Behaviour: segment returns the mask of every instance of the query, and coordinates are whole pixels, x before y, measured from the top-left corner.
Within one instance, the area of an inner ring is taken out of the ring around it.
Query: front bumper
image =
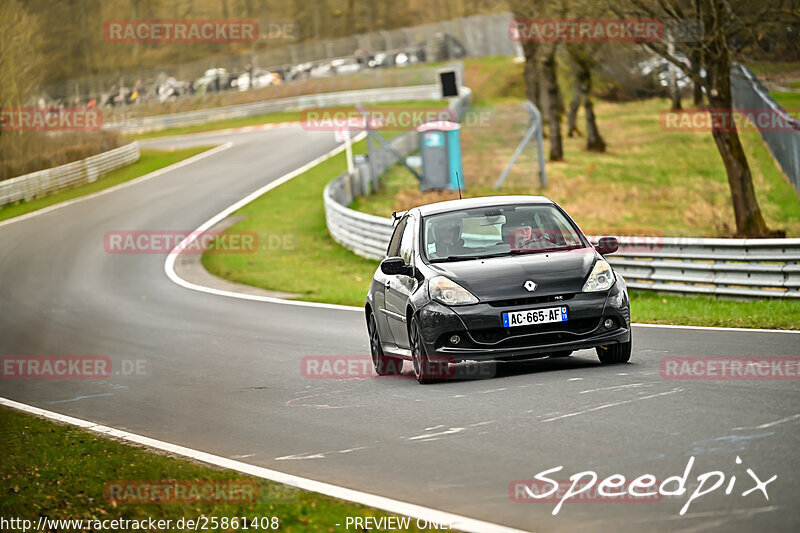
[[[466,360],[484,361],[493,360],[523,359],[560,351],[571,351],[630,341],[630,317],[628,297],[624,285],[617,283],[607,292],[565,294],[562,300],[555,300],[550,297],[526,298],[518,301],[482,303],[468,306],[448,307],[435,302],[429,303],[417,313],[423,342],[427,355],[440,357],[454,362]],[[565,322],[508,328],[502,326],[502,312],[547,308],[566,305],[569,319]],[[614,319],[614,326],[605,329],[603,323],[606,318]],[[461,339],[457,344],[450,341],[455,334]]]

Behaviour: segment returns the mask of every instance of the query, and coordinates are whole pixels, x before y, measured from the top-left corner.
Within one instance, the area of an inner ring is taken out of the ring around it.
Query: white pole
[[[345,129],[344,134],[345,138],[346,156],[347,161],[348,175],[352,176],[354,172],[353,167],[354,167],[350,133],[348,129]]]

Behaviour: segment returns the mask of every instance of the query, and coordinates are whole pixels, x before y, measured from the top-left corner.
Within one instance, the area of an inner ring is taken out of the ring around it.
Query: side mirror
[[[389,275],[410,275],[411,267],[404,262],[403,258],[399,257],[388,257],[381,262],[380,266],[382,273]]]
[[[595,248],[599,253],[603,255],[610,254],[616,252],[619,248],[619,243],[616,237],[601,237],[599,241]]]

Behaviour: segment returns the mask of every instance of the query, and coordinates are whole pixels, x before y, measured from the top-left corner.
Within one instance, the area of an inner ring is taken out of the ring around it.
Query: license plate
[[[504,327],[510,327],[568,321],[567,307],[555,307],[553,308],[548,308],[524,311],[508,312],[502,314],[502,318]]]

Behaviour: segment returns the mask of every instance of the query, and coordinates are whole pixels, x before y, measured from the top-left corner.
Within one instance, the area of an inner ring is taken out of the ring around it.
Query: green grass
[[[32,520],[35,525],[40,516],[56,519],[100,520],[122,518],[131,520],[154,519],[172,519],[206,517],[279,517],[281,531],[312,531],[329,532],[340,530],[335,524],[343,524],[346,516],[391,516],[386,513],[364,506],[293,488],[269,481],[172,457],[98,436],[80,429],[55,423],[5,408],[0,408],[0,439],[3,443],[3,459],[0,463],[0,486],[2,490],[0,501],[0,516],[9,519],[13,517]],[[174,503],[166,504],[134,504],[109,501],[104,494],[104,483],[118,481],[212,481],[255,482],[257,487],[255,503],[225,504]]]
[[[303,120],[309,110],[298,110],[292,111],[278,112],[254,116],[202,123],[196,125],[172,128],[156,131],[140,133],[127,136],[130,140],[155,138],[226,129],[265,124],[272,124],[282,122],[299,122]],[[428,107],[441,108],[447,104],[443,101],[411,101],[409,102],[377,103],[364,106],[368,109],[394,107],[402,108],[415,107]],[[354,110],[352,106],[341,106],[343,107],[317,108],[312,110],[321,113],[333,111]]]
[[[467,61],[467,85],[483,86],[484,102],[491,104],[475,110],[496,113],[489,122],[462,129],[467,195],[542,192],[562,203],[586,230],[651,234],[655,227],[663,235],[717,236],[733,230],[727,179],[709,133],[666,132],[660,127],[659,114],[667,104],[662,99],[621,104],[597,103],[601,130],[609,143],[608,154],[592,154],[583,150],[583,139],[565,139],[567,162],[548,164],[549,189],[541,192],[534,179],[535,159],[523,156],[502,189],[496,193],[490,187],[509,158],[526,125],[515,99],[519,88],[501,78],[522,67],[505,59],[490,58],[483,64],[476,60]],[[238,212],[246,218],[230,229],[255,231],[263,238],[287,236],[292,246],[250,255],[204,254],[202,263],[211,272],[226,279],[271,290],[297,293],[301,300],[361,306],[377,263],[360,257],[342,248],[328,235],[321,196],[324,186],[346,169],[342,153],[266,194]],[[633,321],[690,325],[783,328],[800,329],[800,303],[774,300],[741,301],[709,297],[662,295],[632,291]],[[800,202],[787,180],[776,169],[774,162],[755,131],[742,134],[753,172],[762,209],[771,226],[785,228],[790,235],[800,235]],[[352,207],[384,216],[395,210],[456,196],[452,193],[420,194],[414,177],[397,165],[384,176],[382,190],[373,196],[358,198]],[[356,153],[364,152],[364,142],[356,144]]]
[[[273,190],[237,212],[247,218],[232,227],[230,231],[256,231],[263,241],[273,236],[291,244],[284,249],[262,250],[255,254],[203,254],[203,264],[211,273],[230,280],[271,290],[292,292],[300,295],[300,300],[363,306],[367,289],[378,262],[362,258],[341,247],[327,233],[321,196],[324,187],[331,179],[344,171],[346,163],[342,153]],[[790,329],[800,329],[800,302],[769,300],[742,301],[710,297],[665,295],[639,291],[631,291],[632,318],[636,322],[690,325]],[[361,142],[355,145],[356,153],[363,153],[365,145]]]
[[[260,242],[279,241],[287,245],[266,250],[263,246],[256,254],[204,254],[202,260],[204,266],[212,273],[230,280],[271,290],[284,291],[299,294],[303,300],[359,306],[363,306],[369,282],[376,267],[376,262],[359,257],[342,247],[329,236],[325,221],[322,192],[327,183],[346,170],[346,156],[342,153],[320,164],[298,177],[280,186],[238,211],[236,215],[243,215],[247,218],[233,226],[230,231],[256,231]],[[354,144],[354,153],[365,153],[365,141]]]
[[[788,73],[792,73],[800,71],[800,61],[777,62],[759,61],[760,62],[748,63],[747,65],[756,75],[766,77]]]
[[[125,136],[131,140],[156,138],[202,132],[256,125],[284,122],[293,122],[301,120],[302,111],[291,111],[287,112],[278,112],[269,114],[210,122],[189,126],[171,128],[163,130],[147,132]]]
[[[782,329],[800,329],[800,302],[788,300],[738,300],[727,298],[718,298],[710,296],[684,296],[660,294],[648,291],[630,291],[632,321],[643,323],[692,325],[728,327]]]
[[[146,149],[140,150],[140,158],[137,162],[110,172],[92,183],[78,186],[26,202],[25,201],[0,207],[0,220],[4,220],[39,210],[52,205],[100,191],[139,177],[183,160],[209,149],[211,147],[192,147],[192,148],[169,151]]]
[[[519,104],[504,103],[472,110],[478,118],[461,129],[465,192],[467,197],[503,194],[544,194],[564,206],[587,233],[612,232],[623,234],[711,237],[732,237],[736,231],[726,173],[710,132],[667,131],[661,126],[660,113],[668,108],[668,101],[658,99],[624,103],[599,102],[595,105],[599,126],[608,146],[607,153],[586,152],[584,137],[564,138],[565,161],[547,163],[548,188],[542,189],[538,183],[538,168],[534,147],[528,147],[498,191],[493,189],[494,182],[509,160],[526,126]],[[770,228],[786,230],[788,236],[800,236],[800,201],[792,186],[780,171],[757,131],[743,131],[741,137],[752,172],[757,196],[764,216]],[[415,178],[396,164],[382,178],[382,188],[377,194],[357,199],[352,208],[382,216],[423,204],[457,197],[457,193],[420,192]]]
[[[800,92],[781,92],[775,91],[770,93],[773,99],[786,110],[790,112],[793,116],[798,117],[798,113],[800,110]]]

